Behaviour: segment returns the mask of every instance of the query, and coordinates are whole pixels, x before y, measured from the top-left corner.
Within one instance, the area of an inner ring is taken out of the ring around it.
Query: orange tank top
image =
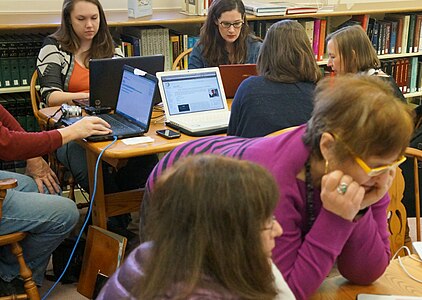
[[[68,88],[69,92],[89,92],[89,69],[88,69],[83,66],[81,66],[75,59],[74,68],[70,78]]]

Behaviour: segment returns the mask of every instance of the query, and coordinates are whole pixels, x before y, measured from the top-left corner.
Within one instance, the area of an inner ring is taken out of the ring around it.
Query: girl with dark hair
[[[278,197],[278,188],[271,174],[259,165],[248,162],[216,155],[197,155],[181,161],[161,175],[151,194],[152,198],[146,231],[148,242],[142,244],[131,253],[122,266],[109,280],[97,299],[254,299],[258,300],[275,299],[294,299],[293,295],[275,266],[270,262],[271,252],[275,243],[274,239],[282,234],[282,229],[277,221],[272,217]]]
[[[246,19],[246,14],[244,5],[241,0],[214,0],[209,9],[207,18],[201,29],[199,42],[194,46],[189,58],[189,69],[219,66],[223,64],[235,64],[256,63],[257,58],[261,43],[260,39],[249,33],[249,28]]]
[[[64,0],[63,5],[61,25],[58,30],[46,39],[38,57],[37,63],[42,99],[48,106],[57,106],[64,103],[73,104],[72,99],[89,98],[89,74],[88,63],[91,58],[107,58],[120,55],[120,48],[115,49],[107,24],[104,12],[99,0]],[[104,173],[104,185],[106,194],[127,190],[139,188],[143,186],[151,170],[158,161],[155,155],[132,158],[118,169],[111,167],[108,163],[103,163]],[[89,191],[89,184],[85,149],[75,141],[60,147],[57,151],[57,158],[72,174],[76,181],[84,190]],[[130,214],[111,218],[115,221],[108,224],[109,228],[118,230],[123,234],[127,233],[126,228],[130,220]]]
[[[89,98],[89,60],[92,58],[109,58],[115,55],[122,56],[119,48],[115,49],[111,35],[108,28],[103,8],[98,0],[64,0],[63,4],[61,24],[57,31],[45,39],[44,44],[40,51],[37,61],[37,67],[41,89],[42,100],[49,106],[56,106],[65,103],[72,104],[73,99]]]

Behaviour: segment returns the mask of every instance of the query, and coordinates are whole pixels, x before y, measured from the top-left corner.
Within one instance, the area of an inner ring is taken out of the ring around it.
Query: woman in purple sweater
[[[278,197],[277,185],[269,172],[260,166],[252,163],[215,155],[203,155],[188,158],[168,170],[157,182],[152,194],[147,230],[147,237],[150,242],[143,243],[131,253],[122,266],[107,283],[97,299],[244,299],[267,300],[274,299],[293,300],[294,297],[277,268],[270,262],[271,252],[275,244],[274,238],[283,234],[279,224],[272,216]]]
[[[210,137],[183,144],[168,154],[161,160],[149,177],[148,188],[152,188],[157,176],[179,158],[200,153],[217,153],[255,162],[267,168],[275,177],[281,194],[274,214],[283,229],[283,235],[277,239],[272,258],[280,270],[297,299],[307,299],[315,292],[336,263],[341,274],[349,280],[357,284],[370,284],[382,275],[389,262],[390,255],[386,211],[389,201],[388,190],[395,175],[395,170],[409,142],[413,127],[411,112],[406,106],[396,99],[390,86],[378,78],[365,76],[351,75],[324,79],[317,84],[314,112],[308,124],[278,136],[248,139],[229,136]],[[147,194],[142,204],[141,230],[150,205]]]

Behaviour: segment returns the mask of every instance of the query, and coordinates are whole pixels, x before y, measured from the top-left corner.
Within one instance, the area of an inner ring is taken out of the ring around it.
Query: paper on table
[[[150,137],[146,136],[142,136],[140,137],[136,137],[124,139],[122,139],[122,142],[127,145],[132,145],[136,144],[145,143],[154,142],[154,139]]]

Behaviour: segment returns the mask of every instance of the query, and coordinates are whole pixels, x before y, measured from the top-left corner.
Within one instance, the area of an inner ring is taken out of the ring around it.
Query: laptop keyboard
[[[140,128],[135,125],[134,125],[129,122],[121,122],[115,117],[118,117],[117,115],[113,115],[114,117],[113,117],[110,115],[106,114],[99,115],[99,117],[100,117],[112,126],[113,132],[116,131],[121,130],[129,128],[128,127],[136,130],[136,129]]]

